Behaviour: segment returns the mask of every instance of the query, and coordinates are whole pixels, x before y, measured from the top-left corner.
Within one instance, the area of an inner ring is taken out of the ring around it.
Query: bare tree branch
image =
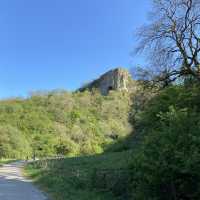
[[[150,15],[150,23],[141,27],[137,33],[139,41],[138,42],[138,46],[136,49],[136,53],[146,53],[149,60],[149,65],[154,67],[158,69],[159,73],[156,74],[157,80],[159,80],[158,76],[160,75],[162,81],[165,78],[169,80],[175,80],[180,77],[192,76],[196,80],[200,81],[200,0],[152,0],[153,4],[153,9]]]

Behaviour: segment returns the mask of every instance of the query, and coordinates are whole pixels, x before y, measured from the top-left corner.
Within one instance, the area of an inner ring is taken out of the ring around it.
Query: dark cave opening
[[[108,87],[108,92],[113,90],[113,87],[111,86]]]

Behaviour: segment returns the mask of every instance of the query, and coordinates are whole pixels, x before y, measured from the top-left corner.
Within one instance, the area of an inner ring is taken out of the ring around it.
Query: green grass
[[[0,159],[0,166],[5,165],[3,164],[8,164],[16,161],[17,160],[11,159]]]
[[[120,178],[119,174],[126,169],[128,163],[131,159],[132,153],[127,151],[127,152],[105,154],[85,157],[69,158],[58,160],[48,160],[38,161],[34,163],[27,165],[25,169],[25,173],[34,180],[36,184],[49,194],[54,200],[111,200],[118,199],[115,193],[115,185],[121,183],[121,181],[123,185],[123,180],[118,178]],[[120,185],[116,187],[118,191]]]

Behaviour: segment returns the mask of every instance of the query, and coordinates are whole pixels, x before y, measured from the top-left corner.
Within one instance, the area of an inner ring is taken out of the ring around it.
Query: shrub
[[[28,142],[24,135],[17,129],[11,126],[7,125],[1,125],[0,128],[0,158],[19,158],[27,156],[31,153],[30,150]]]
[[[199,101],[199,88],[185,88],[181,86],[174,86],[163,91],[148,104],[149,107],[143,112],[140,126],[143,125],[143,133],[142,140],[138,152],[135,156],[133,162],[130,166],[132,170],[132,192],[133,199],[165,200],[177,200],[175,199],[192,200],[199,199],[200,193],[200,150],[200,126]]]

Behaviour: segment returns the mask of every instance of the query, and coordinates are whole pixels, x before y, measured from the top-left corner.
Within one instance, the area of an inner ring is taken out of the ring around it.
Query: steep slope
[[[131,132],[131,126],[129,123],[129,113],[131,106],[130,94],[124,94],[120,92],[114,91],[107,96],[103,96],[97,92],[81,92],[71,93],[63,91],[53,91],[55,92],[43,93],[36,93],[26,99],[13,99],[0,101],[0,157],[14,158],[33,157],[43,157],[59,155],[64,155],[73,156],[77,155],[101,153],[107,145],[116,141],[119,139],[124,137]]]

